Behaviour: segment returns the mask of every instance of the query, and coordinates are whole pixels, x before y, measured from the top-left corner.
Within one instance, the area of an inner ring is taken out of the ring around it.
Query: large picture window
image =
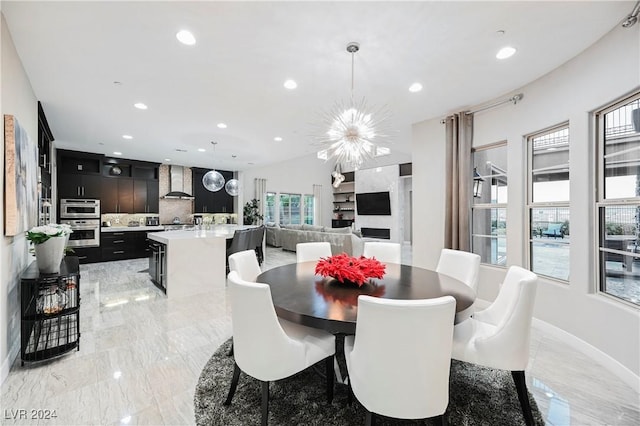
[[[494,265],[506,266],[507,249],[506,242],[507,216],[506,218],[507,194],[507,146],[504,142],[476,149],[472,152],[474,171],[472,217],[472,251],[481,256],[481,262]]]
[[[301,202],[302,197],[301,194],[295,194],[279,193],[279,222],[281,225],[292,224],[302,224],[301,219],[302,219]]]
[[[619,101],[596,114],[598,150],[598,195],[597,200],[599,236],[598,240],[599,264],[599,291],[640,306],[640,92],[635,95]]]
[[[530,231],[529,246],[529,267],[535,273],[560,280],[568,281],[570,268],[569,258],[570,248],[570,227],[569,204],[570,200],[569,181],[569,168],[570,144],[568,123],[527,137],[528,150],[529,224]]]

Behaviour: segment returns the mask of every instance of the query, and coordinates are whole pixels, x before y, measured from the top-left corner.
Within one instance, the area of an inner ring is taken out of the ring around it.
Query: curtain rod
[[[468,111],[465,114],[469,115],[475,113],[483,111],[502,105],[506,103],[513,103],[514,105],[518,102],[523,99],[524,96],[523,93],[519,93],[507,99],[485,106],[479,108],[474,110]]]
[[[468,115],[487,110],[510,102],[514,104],[514,106],[518,102],[523,99],[524,96],[522,92],[507,99],[490,104],[471,111],[466,111],[465,114]],[[440,121],[443,125],[446,121],[446,119],[443,119]]]

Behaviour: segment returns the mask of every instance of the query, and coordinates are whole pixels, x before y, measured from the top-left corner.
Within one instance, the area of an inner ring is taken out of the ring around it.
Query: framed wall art
[[[24,232],[37,224],[38,204],[37,177],[38,170],[37,153],[37,145],[31,141],[27,133],[20,125],[15,117],[11,115],[4,115],[5,145],[5,169],[4,230],[5,236],[14,236]]]

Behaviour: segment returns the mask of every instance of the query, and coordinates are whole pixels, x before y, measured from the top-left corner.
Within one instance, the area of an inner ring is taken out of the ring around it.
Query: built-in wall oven
[[[60,223],[70,225],[73,232],[70,235],[68,245],[70,247],[99,247],[100,243],[100,219],[61,219]]]
[[[100,200],[94,199],[62,199],[60,202],[60,223],[70,225],[73,232],[70,234],[68,246],[72,247],[99,247],[100,243]]]
[[[59,217],[62,219],[97,219],[99,222],[100,216],[100,200],[96,199],[60,199],[60,212]]]

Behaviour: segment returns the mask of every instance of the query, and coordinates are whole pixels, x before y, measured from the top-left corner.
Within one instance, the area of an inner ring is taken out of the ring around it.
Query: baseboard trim
[[[5,379],[7,378],[10,371],[11,366],[18,355],[19,351],[19,344],[14,344],[10,350],[8,356],[3,360],[1,369],[0,370],[0,385],[4,383]]]
[[[540,329],[546,333],[558,338],[572,347],[590,357],[600,364],[629,386],[636,392],[640,392],[640,377],[634,373],[614,358],[595,347],[572,334],[560,328],[539,319],[533,318],[533,325]]]

